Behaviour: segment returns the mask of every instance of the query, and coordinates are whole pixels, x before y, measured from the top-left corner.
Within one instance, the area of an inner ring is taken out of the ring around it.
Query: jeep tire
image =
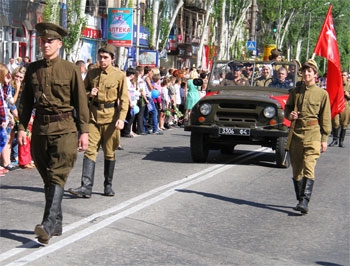
[[[276,158],[276,163],[277,167],[282,168],[288,168],[290,165],[290,158],[289,153],[286,155],[285,147],[287,142],[287,138],[285,137],[278,137],[276,141],[276,148],[275,152]],[[286,161],[285,159],[286,156]]]
[[[207,159],[209,151],[208,145],[206,142],[206,135],[202,133],[191,132],[190,142],[191,154],[193,162],[199,163],[203,163],[207,161]]]

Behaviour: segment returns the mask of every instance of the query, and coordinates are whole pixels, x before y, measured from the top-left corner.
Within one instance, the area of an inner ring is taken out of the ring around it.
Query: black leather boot
[[[37,225],[34,230],[34,233],[38,236],[38,240],[40,243],[47,244],[52,235],[53,229],[60,209],[64,191],[63,187],[56,185],[52,185],[45,187],[46,200],[43,220],[41,224]]]
[[[57,215],[55,224],[52,232],[52,236],[58,236],[62,235],[62,222],[63,218],[61,205],[60,204],[59,209]],[[45,186],[44,191],[45,189],[45,199],[47,202],[48,198],[48,186]],[[45,216],[46,218],[48,214],[48,210],[45,210],[43,220],[44,222]]]
[[[311,198],[312,191],[314,182],[314,180],[304,177],[302,180],[302,189],[303,197],[302,202],[300,205],[299,211],[304,214],[307,214],[309,209],[308,208],[308,204]]]
[[[298,200],[298,204],[292,209],[299,211],[300,211],[300,207],[302,203],[303,198],[301,194],[302,188],[302,180],[298,180],[298,181],[293,178],[293,182],[295,190],[296,198]]]
[[[63,219],[62,210],[61,206],[60,206],[58,211],[55,224],[52,232],[52,236],[58,236],[62,235],[62,221]]]
[[[339,142],[339,136],[340,128],[333,128],[332,131],[333,140],[332,141],[328,146],[330,146],[328,147],[337,146]]]
[[[81,181],[81,186],[78,188],[72,189],[74,188],[70,188],[69,187],[68,192],[76,196],[86,198],[90,198],[92,193],[92,189],[94,182],[95,167],[95,163],[94,161],[90,159],[85,157],[83,160],[83,165]]]
[[[345,147],[344,142],[345,137],[346,133],[346,129],[342,128],[341,129],[339,144],[339,148],[340,147],[344,148]]]
[[[104,163],[104,175],[105,179],[104,184],[104,195],[107,196],[114,196],[115,194],[115,193],[112,189],[112,183],[114,171],[115,163],[115,161],[105,160]]]

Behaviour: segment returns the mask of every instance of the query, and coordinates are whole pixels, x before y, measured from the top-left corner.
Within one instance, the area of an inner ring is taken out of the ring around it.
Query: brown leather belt
[[[94,100],[93,105],[95,106],[99,108],[99,109],[108,108],[112,108],[116,106],[116,103],[115,102],[109,103],[103,103],[95,102]]]
[[[34,118],[44,123],[48,123],[52,122],[61,121],[69,118],[73,116],[72,112],[64,112],[66,113],[56,114],[44,114],[36,113]]]
[[[306,121],[298,119],[297,121],[296,119],[296,124],[300,126],[310,126],[317,125],[319,124],[318,120],[310,120]]]

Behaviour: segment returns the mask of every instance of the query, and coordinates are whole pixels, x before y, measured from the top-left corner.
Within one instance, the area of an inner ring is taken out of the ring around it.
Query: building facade
[[[141,56],[145,53],[155,53],[157,56],[156,66],[163,65],[167,67],[191,67],[196,65],[198,53],[199,44],[204,34],[204,57],[207,50],[208,33],[203,31],[203,25],[206,11],[205,0],[185,0],[183,5],[179,11],[171,28],[166,47],[160,50],[155,47],[150,48],[150,30],[144,26],[145,17],[148,9],[152,8],[151,1],[143,0],[133,0],[133,37],[132,47],[125,48],[121,47],[119,55],[125,58],[121,61],[125,67],[137,65],[136,51]],[[10,58],[29,56],[30,60],[33,61],[40,59],[40,52],[38,48],[38,40],[35,29],[36,24],[43,21],[43,12],[48,2],[41,0],[1,0],[0,5],[0,62],[8,63]],[[92,62],[96,62],[96,55],[98,47],[103,43],[107,42],[108,22],[108,8],[118,8],[127,1],[117,0],[82,0],[82,6],[85,11],[85,15],[87,18],[87,26],[82,31],[82,35],[78,45],[76,60],[82,59],[86,62],[90,58]],[[166,9],[162,15],[170,20],[176,9],[178,1],[166,1]],[[58,13],[67,8],[66,4],[66,0],[57,0]],[[157,29],[152,29],[159,32],[159,24]]]

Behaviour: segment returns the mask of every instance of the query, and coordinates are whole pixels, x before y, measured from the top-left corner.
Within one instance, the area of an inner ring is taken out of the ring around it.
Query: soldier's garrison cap
[[[100,48],[99,47],[98,53],[102,52],[104,53],[108,53],[110,54],[112,58],[114,58],[115,50],[115,46],[111,44],[106,44],[108,45],[105,45]]]
[[[68,35],[68,34],[67,30],[60,26],[52,23],[42,22],[37,24],[36,24],[35,28],[37,31],[40,37],[46,39],[58,39],[62,40],[62,38]]]
[[[302,69],[303,70],[307,68],[312,68],[317,74],[318,72],[318,66],[315,60],[311,59],[308,60],[303,64]]]

